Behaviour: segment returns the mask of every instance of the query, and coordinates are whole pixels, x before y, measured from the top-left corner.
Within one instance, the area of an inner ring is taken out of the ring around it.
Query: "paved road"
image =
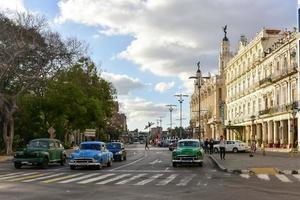
[[[130,145],[128,148],[128,157],[127,161],[121,162],[114,162],[113,167],[100,170],[70,170],[67,166],[63,167],[57,165],[51,166],[46,170],[36,168],[28,167],[17,170],[13,168],[12,164],[8,162],[0,164],[0,199],[26,199],[30,200],[37,199],[73,199],[120,199],[124,200],[131,199],[196,199],[270,199],[299,199],[300,195],[300,177],[291,175],[235,175],[217,171],[209,159],[205,159],[204,165],[202,168],[194,166],[185,166],[173,168],[170,161],[170,153],[167,149],[153,148],[149,151],[145,151],[142,145]]]

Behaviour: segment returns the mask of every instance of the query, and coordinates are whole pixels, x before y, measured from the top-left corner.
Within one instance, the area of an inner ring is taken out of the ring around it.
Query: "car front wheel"
[[[175,162],[173,162],[172,165],[173,167],[177,167],[177,163]]]
[[[22,163],[18,162],[14,162],[14,166],[16,169],[20,169],[22,167]]]
[[[238,149],[237,148],[233,148],[233,152],[236,153],[238,153]]]
[[[49,161],[48,158],[45,158],[41,165],[42,168],[44,169],[48,168]]]
[[[112,161],[110,159],[107,164],[107,167],[111,167],[112,165]]]
[[[77,169],[76,168],[76,166],[72,165],[70,165],[70,169],[73,170]]]
[[[218,153],[219,152],[218,148],[214,148],[214,153]]]

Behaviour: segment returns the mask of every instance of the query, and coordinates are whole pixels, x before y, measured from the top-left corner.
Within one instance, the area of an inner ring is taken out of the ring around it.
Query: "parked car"
[[[172,151],[175,149],[176,149],[177,144],[177,140],[176,139],[172,139],[169,144],[169,150]]]
[[[250,147],[245,143],[241,141],[237,140],[227,140],[226,142],[226,146],[225,150],[228,152],[238,153],[239,152],[244,152],[250,150]],[[217,141],[213,141],[217,143],[214,144],[214,151],[215,153],[219,152],[219,143],[221,142]]]
[[[195,163],[202,167],[203,163],[203,156],[204,154],[203,149],[200,145],[200,144],[199,140],[195,139],[181,139],[183,140],[179,140],[177,144],[177,148],[172,152],[172,163],[173,167],[178,167],[176,166],[180,163]]]
[[[106,146],[109,151],[113,153],[113,158],[114,160],[118,160],[121,161],[126,160],[126,151],[123,143],[119,142],[109,142],[111,143],[107,143]]]
[[[101,169],[103,165],[104,166],[111,167],[113,158],[113,153],[107,150],[106,146],[104,142],[96,141],[90,141],[86,142],[83,142],[80,144],[80,148],[74,152],[70,155],[70,160],[69,165],[71,170],[76,169],[76,167],[87,167],[91,166],[97,169]]]
[[[16,169],[20,169],[23,165],[39,165],[43,168],[47,168],[49,163],[59,163],[63,166],[66,162],[66,155],[65,150],[63,146],[59,140],[46,138],[44,139],[37,139],[31,140],[27,146],[28,147],[18,151],[14,154],[14,160],[13,158],[14,165]]]

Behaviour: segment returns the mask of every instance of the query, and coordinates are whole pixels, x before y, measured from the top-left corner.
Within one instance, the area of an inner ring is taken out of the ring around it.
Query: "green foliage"
[[[82,58],[74,65],[69,68],[56,73],[54,77],[49,78],[44,85],[40,94],[34,93],[29,93],[19,98],[18,103],[20,107],[20,111],[17,116],[16,121],[16,133],[20,135],[25,141],[39,137],[49,137],[47,130],[52,126],[56,131],[56,139],[64,140],[65,134],[74,130],[79,130],[83,131],[87,128],[101,128],[100,138],[107,139],[103,130],[106,127],[107,121],[112,115],[113,103],[115,91],[111,84],[99,77],[96,66],[90,59]]]

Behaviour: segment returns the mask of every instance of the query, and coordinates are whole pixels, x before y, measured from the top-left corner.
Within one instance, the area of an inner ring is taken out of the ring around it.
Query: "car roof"
[[[197,139],[182,139],[177,142],[189,141],[193,141],[198,142],[200,141]]]
[[[106,144],[104,142],[98,141],[88,141],[84,142],[81,142],[81,144]]]
[[[122,142],[109,142],[106,144],[122,144]]]
[[[43,138],[36,138],[38,139],[34,139],[30,141],[49,141],[47,142],[52,141],[56,141],[60,142],[61,141],[57,139]]]

